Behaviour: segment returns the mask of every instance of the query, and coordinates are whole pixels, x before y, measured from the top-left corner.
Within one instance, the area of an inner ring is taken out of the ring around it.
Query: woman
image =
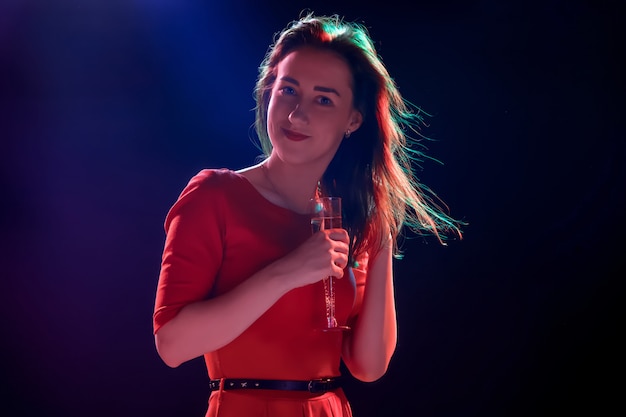
[[[421,119],[402,98],[376,52],[365,28],[338,18],[308,15],[289,25],[270,48],[261,66],[256,88],[256,130],[266,157],[261,163],[239,171],[207,169],[194,176],[167,215],[165,226],[167,232],[154,314],[155,347],[166,364],[173,367],[204,354],[212,389],[206,416],[351,416],[350,406],[337,380],[342,359],[353,376],[363,381],[377,381],[386,371],[396,345],[396,321],[392,269],[393,255],[400,255],[396,241],[403,226],[444,239],[448,231],[460,234],[457,223],[436,206],[413,177],[410,162],[421,153],[409,147],[404,129],[415,126]],[[319,194],[343,198],[343,227],[311,233],[309,199]],[[320,332],[324,319],[324,276],[336,276],[336,314],[338,322],[351,328],[344,332]]]

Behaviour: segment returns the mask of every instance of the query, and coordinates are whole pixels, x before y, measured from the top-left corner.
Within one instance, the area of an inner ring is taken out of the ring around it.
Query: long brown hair
[[[363,119],[361,127],[348,139],[343,140],[321,180],[322,191],[326,194],[342,197],[344,224],[352,239],[351,259],[358,259],[363,252],[379,249],[392,236],[396,258],[401,255],[397,240],[404,225],[419,234],[436,236],[442,245],[451,233],[461,238],[460,227],[463,223],[450,217],[436,194],[419,182],[414,174],[414,164],[426,158],[418,144],[422,136],[418,133],[425,114],[403,98],[377,53],[368,31],[362,24],[345,21],[337,16],[316,16],[309,13],[298,20],[291,22],[277,37],[274,44],[270,46],[260,67],[255,89],[256,111],[255,127],[264,155],[269,156],[272,146],[267,130],[267,112],[272,86],[276,78],[276,68],[279,62],[291,52],[304,46],[333,51],[344,58],[352,72],[354,107],[361,112]]]

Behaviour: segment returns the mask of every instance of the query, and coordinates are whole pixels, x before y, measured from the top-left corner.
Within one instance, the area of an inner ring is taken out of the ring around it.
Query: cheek
[[[272,137],[281,121],[283,118],[282,114],[283,112],[282,107],[279,100],[274,100],[270,98],[268,105],[267,113],[266,117],[267,127],[268,134]]]
[[[270,120],[280,118],[285,111],[285,107],[284,103],[281,103],[281,100],[278,100],[270,98],[268,105],[267,117],[269,122]]]

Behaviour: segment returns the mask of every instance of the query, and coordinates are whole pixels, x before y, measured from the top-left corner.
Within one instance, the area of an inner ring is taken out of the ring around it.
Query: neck
[[[315,196],[318,185],[319,179],[322,173],[317,173],[315,169],[308,169],[308,167],[299,167],[288,166],[277,161],[273,161],[271,157],[261,165],[268,187],[275,195],[279,205],[301,214],[306,214],[308,211],[309,200]]]

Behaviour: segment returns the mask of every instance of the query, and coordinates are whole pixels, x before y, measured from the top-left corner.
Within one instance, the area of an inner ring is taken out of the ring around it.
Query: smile
[[[310,137],[310,136],[305,135],[289,130],[290,129],[281,128],[286,138],[292,141],[302,141]]]

